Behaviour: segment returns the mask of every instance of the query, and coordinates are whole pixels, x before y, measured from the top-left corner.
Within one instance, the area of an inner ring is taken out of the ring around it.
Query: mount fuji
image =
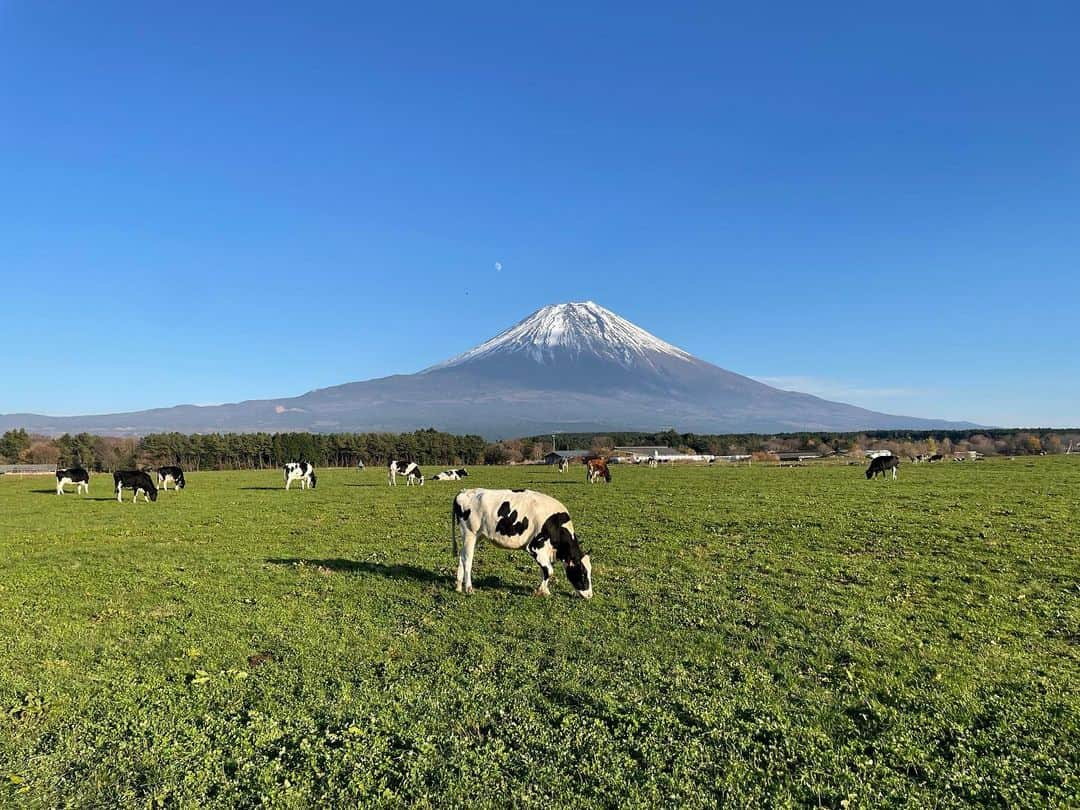
[[[31,414],[0,415],[0,429],[19,427],[45,434],[85,431],[111,435],[139,435],[153,432],[272,431],[399,431],[431,426],[454,433],[478,433],[490,439],[557,431],[654,430],[672,426],[683,431],[718,433],[962,428],[970,424],[886,414],[773,387],[713,365],[657,337],[592,301],[545,306],[495,337],[455,357],[414,374],[392,376],[314,390],[300,396],[213,406],[186,405],[136,412],[78,417],[49,417]]]

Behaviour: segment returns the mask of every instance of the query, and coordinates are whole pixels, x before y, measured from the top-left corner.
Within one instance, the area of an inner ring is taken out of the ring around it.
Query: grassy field
[[[536,488],[563,500],[594,563],[595,599],[574,598],[560,569],[551,599],[530,596],[539,574],[528,555],[480,544],[471,598],[454,593],[449,506],[461,483],[387,488],[382,471],[321,470],[317,490],[284,492],[278,471],[190,474],[188,490],[145,504],[115,503],[107,475],[94,477],[89,497],[56,497],[50,479],[0,477],[0,802],[18,806],[305,807],[320,803],[402,806],[581,806],[1076,807],[1080,797],[1080,458],[902,467],[900,481],[867,482],[858,467],[614,469],[613,485],[586,486],[581,468],[475,468],[467,485]]]

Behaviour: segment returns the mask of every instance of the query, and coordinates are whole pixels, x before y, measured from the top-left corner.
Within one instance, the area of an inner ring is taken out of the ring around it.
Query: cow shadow
[[[379,563],[367,561],[357,561],[339,558],[326,559],[270,558],[265,561],[270,564],[288,566],[304,565],[347,574],[374,575],[393,580],[411,580],[424,584],[444,584],[452,587],[454,583],[454,576],[409,564],[399,563]],[[474,588],[492,588],[527,595],[532,593],[532,589],[518,584],[508,583],[494,574],[473,578]]]
[[[350,487],[364,487],[375,488],[381,485],[370,483],[347,483],[343,486]]]
[[[69,496],[80,500],[95,501],[116,501],[115,495],[107,497],[93,497],[83,494],[79,494],[72,490],[67,491],[64,496],[57,496],[56,489],[39,489],[35,490],[31,490],[31,494],[49,495],[56,497],[62,497]]]
[[[252,486],[240,487],[241,490],[272,491],[276,491],[279,490],[284,491],[284,485],[281,486]]]
[[[586,482],[580,481],[554,480],[531,480],[526,483],[550,486],[582,485]]]

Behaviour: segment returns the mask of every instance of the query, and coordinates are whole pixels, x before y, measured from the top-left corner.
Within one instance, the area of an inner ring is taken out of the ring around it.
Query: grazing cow
[[[89,473],[83,468],[78,466],[72,468],[56,470],[57,488],[57,495],[63,495],[65,485],[76,484],[78,494],[88,492],[89,484]]]
[[[587,481],[590,483],[597,483],[602,477],[607,483],[611,483],[611,474],[605,459],[591,459],[586,462],[586,469]]]
[[[422,486],[424,485],[424,477],[420,468],[415,462],[410,462],[391,460],[388,466],[388,483],[392,486],[396,486],[396,476],[400,474],[406,478],[406,486],[412,486],[415,482]]]
[[[438,473],[438,474],[432,477],[432,480],[441,481],[456,481],[468,476],[467,470],[463,468],[462,469],[450,470]]]
[[[283,469],[284,471],[285,489],[288,490],[293,481],[299,481],[302,489],[315,488],[317,483],[317,477],[313,466],[309,463],[305,461],[299,462],[290,462],[285,464]]]
[[[933,463],[938,462],[943,460],[944,458],[943,454],[933,454],[928,458],[928,463]]]
[[[147,472],[139,470],[117,471],[113,473],[114,485],[118,502],[122,502],[122,492],[124,488],[132,489],[134,493],[132,503],[137,502],[139,493],[142,492],[147,501],[156,501],[158,497],[158,490]]]
[[[897,469],[900,463],[898,457],[890,455],[884,455],[876,457],[872,460],[866,472],[866,478],[871,479],[880,473],[884,479],[888,470],[892,470],[892,476],[894,480],[897,478]]]
[[[180,490],[185,488],[186,483],[182,469],[178,466],[163,466],[158,469],[157,477],[159,489],[167,491],[169,482],[174,483],[174,489]]]
[[[559,465],[559,472],[564,473],[568,471],[569,462],[567,458],[561,458]]]
[[[542,570],[542,581],[534,593],[547,597],[556,559],[563,562],[568,581],[579,595],[587,599],[592,597],[591,563],[588,555],[582,553],[566,506],[548,495],[529,490],[504,490],[466,489],[455,497],[452,508],[452,532],[454,552],[459,558],[456,582],[457,592],[473,593],[471,570],[477,539],[482,536],[507,549],[527,549]],[[459,556],[456,531],[457,527],[462,531],[463,542]]]
[[[928,456],[923,454],[918,454],[912,457],[912,462],[916,464],[921,463],[928,460]]]

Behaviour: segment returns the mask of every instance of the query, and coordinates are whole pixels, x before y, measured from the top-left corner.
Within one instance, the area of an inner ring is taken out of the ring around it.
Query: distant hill
[[[974,424],[885,414],[800,393],[780,390],[718,367],[668,343],[591,301],[546,306],[485,343],[424,371],[318,389],[296,397],[247,401],[216,406],[188,405],[117,414],[65,417],[20,414],[0,415],[0,429],[19,427],[49,435],[84,431],[107,435],[140,435],[153,432],[276,431],[399,431],[431,426],[454,433],[475,433],[494,438],[558,431],[653,430],[672,425],[683,431],[718,433],[867,430],[872,429],[960,429]]]

